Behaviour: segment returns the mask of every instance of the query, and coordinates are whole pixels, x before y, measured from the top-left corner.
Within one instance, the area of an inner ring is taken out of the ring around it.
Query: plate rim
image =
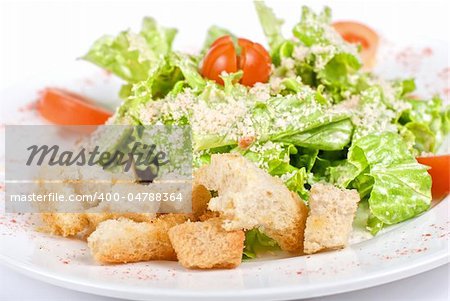
[[[131,290],[129,286],[116,286],[103,283],[92,283],[75,277],[59,276],[56,272],[51,272],[15,259],[7,255],[0,253],[0,264],[28,277],[56,286],[81,292],[110,297],[137,300],[170,299],[184,300],[188,299],[205,300],[213,299],[229,300],[237,298],[244,300],[256,299],[261,300],[287,300],[325,296],[359,290],[388,283],[410,277],[450,263],[450,251],[444,248],[427,256],[421,256],[408,265],[401,266],[394,269],[381,270],[364,275],[358,278],[347,279],[329,284],[325,287],[321,284],[307,287],[293,285],[273,287],[252,288],[236,291],[230,291],[220,290],[207,292],[195,291],[135,287]],[[450,198],[448,197],[441,202],[450,202]],[[436,210],[437,206],[429,211]]]

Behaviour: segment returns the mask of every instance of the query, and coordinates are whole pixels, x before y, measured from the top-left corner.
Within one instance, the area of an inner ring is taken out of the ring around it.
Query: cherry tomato
[[[111,115],[111,112],[105,110],[94,105],[93,102],[77,94],[60,89],[48,88],[44,90],[38,103],[38,110],[42,116],[51,122],[62,125],[99,125],[104,124]]]
[[[232,40],[230,36],[224,36],[217,39],[211,46],[208,52],[203,61],[201,72],[203,76],[215,81],[223,85],[223,80],[219,77],[224,70],[228,73],[233,73],[238,71],[238,62],[235,49]]]
[[[371,69],[375,64],[376,54],[379,42],[379,38],[377,33],[369,27],[363,24],[357,22],[349,21],[342,21],[333,23],[333,26],[337,32],[341,35],[343,39],[350,43],[359,44],[361,45],[361,56],[363,63],[363,67],[366,69]]]
[[[263,46],[246,39],[239,38],[236,46],[231,37],[227,35],[219,38],[213,43],[204,58],[200,69],[202,75],[223,85],[223,81],[220,77],[222,72],[232,73],[242,69],[244,75],[240,81],[242,85],[252,86],[257,82],[267,82],[269,78],[271,69],[271,59],[269,54]]]
[[[428,171],[432,178],[432,193],[433,199],[440,199],[444,197],[450,193],[450,155],[439,155],[441,156],[419,157],[418,156],[417,161],[422,164],[431,167]]]
[[[239,67],[243,70],[244,74],[241,80],[242,85],[253,86],[257,82],[267,82],[269,78],[271,69],[271,59],[269,53],[265,50],[263,46],[257,43],[254,43],[246,39],[239,39],[238,43],[241,48],[241,54],[239,58]]]

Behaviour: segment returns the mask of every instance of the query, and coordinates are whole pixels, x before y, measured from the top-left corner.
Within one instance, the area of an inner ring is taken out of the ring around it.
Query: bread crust
[[[55,235],[66,237],[70,237],[75,236],[86,230],[89,226],[89,222],[86,214],[82,213],[41,213],[41,218],[45,226],[42,228],[45,232],[49,232]]]
[[[169,229],[178,224],[186,222],[186,216],[179,214],[167,214],[159,217],[151,222],[136,222],[130,219],[124,218],[106,220],[100,223],[97,228],[87,239],[91,253],[95,260],[101,263],[123,263],[154,260],[176,260],[176,255],[169,240],[168,233]]]
[[[353,220],[357,209],[357,205],[360,199],[356,190],[341,189],[329,184],[323,184],[319,183],[312,186],[309,199],[310,212],[306,225],[305,234],[304,253],[309,254],[315,253],[323,250],[334,249],[338,249],[346,247],[351,233]]]
[[[222,221],[218,218],[213,218],[203,222],[188,222],[175,226],[169,230],[169,237],[180,264],[187,268],[194,269],[207,269],[220,268],[227,269],[237,267],[241,262],[245,236],[243,230],[226,231],[221,227]]]
[[[247,230],[258,228],[278,243],[283,250],[293,252],[299,252],[303,250],[304,229],[308,210],[306,205],[296,194],[291,192],[279,178],[273,177],[239,154],[229,153],[231,154],[222,154],[212,155],[210,164],[199,169],[196,174],[195,182],[204,186],[208,189],[218,191],[218,196],[211,199],[208,206],[210,210],[218,212],[224,220],[223,228],[229,231],[242,229]]]

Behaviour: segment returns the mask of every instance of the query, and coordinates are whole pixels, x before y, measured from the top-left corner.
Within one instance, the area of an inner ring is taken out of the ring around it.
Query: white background
[[[212,24],[224,26],[240,36],[263,42],[264,39],[251,3],[247,1],[167,1],[163,2],[141,1],[87,1],[0,1],[0,90],[7,87],[44,74],[57,72],[64,76],[68,75],[64,65],[75,60],[86,52],[93,41],[104,34],[114,34],[126,28],[138,28],[142,17],[147,15],[156,17],[163,25],[177,27],[179,31],[174,48],[194,51],[201,46],[207,28]],[[450,6],[448,1],[328,1],[301,1],[269,2],[278,15],[286,20],[286,34],[299,17],[301,4],[311,5],[318,10],[325,2],[332,7],[335,19],[352,19],[362,21],[374,27],[383,38],[401,41],[412,44],[420,37],[448,41],[450,24],[449,11]],[[448,265],[411,278],[375,288],[320,299],[322,300],[449,300],[449,269]],[[67,300],[103,301],[110,299],[69,291],[26,278],[0,266],[0,300]]]

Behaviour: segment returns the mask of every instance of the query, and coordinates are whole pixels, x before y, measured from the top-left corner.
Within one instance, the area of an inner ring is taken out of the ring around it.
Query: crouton
[[[171,227],[186,221],[186,216],[179,214],[167,214],[157,218],[151,222],[136,222],[126,218],[107,220],[100,223],[97,228],[87,239],[88,245],[95,260],[102,263],[122,263],[155,260],[176,260],[176,255],[173,249],[168,236],[168,232]]]
[[[357,204],[360,199],[356,190],[340,189],[330,184],[314,184],[311,189],[309,199],[310,213],[306,224],[304,248],[304,252],[308,254],[315,253],[322,250],[329,249],[338,249],[346,246],[352,230],[352,224],[357,208]]]
[[[243,230],[226,231],[222,228],[220,219],[215,218],[202,222],[188,222],[175,226],[169,230],[169,237],[178,259],[181,264],[187,268],[209,269],[216,268],[233,268],[237,266],[241,263],[245,236]]]
[[[101,222],[112,219],[126,218],[136,222],[150,222],[156,219],[156,214],[150,213],[113,213],[109,212],[97,213],[87,211],[86,216],[89,222],[89,226],[86,232],[86,235],[90,235],[98,226]]]
[[[132,205],[128,207],[126,203],[122,202],[117,203],[107,202],[100,202],[98,206],[86,210],[86,215],[89,221],[90,232],[94,231],[98,225],[100,223],[106,220],[113,219],[117,219],[121,217],[127,218],[132,220],[136,222],[150,222],[156,218],[156,213],[153,213],[153,211],[145,211],[145,209],[151,210],[152,208],[145,207],[143,208],[137,207]],[[127,207],[131,211],[127,212]]]
[[[219,212],[215,212],[208,210],[206,212],[198,217],[198,221],[204,221],[208,220],[212,218],[216,218],[220,217],[220,216]]]
[[[75,236],[84,231],[88,226],[89,222],[84,212],[84,204],[81,202],[59,202],[45,201],[34,204],[44,224],[40,229],[43,231],[56,235],[65,236],[63,237]],[[73,187],[70,187],[68,183],[53,183],[40,180],[37,187],[38,193],[42,194],[57,193],[64,196],[66,199],[75,194]],[[45,178],[49,168],[43,168],[40,172],[42,173],[41,176]],[[71,179],[69,175],[65,174],[63,168],[59,171],[61,176]]]
[[[199,221],[205,221],[211,218],[215,218],[220,216],[219,212],[214,212],[208,209],[208,204],[212,196],[209,190],[202,185],[196,184],[194,183],[192,194],[192,198],[193,218],[192,220]]]
[[[42,213],[41,218],[45,225],[42,229],[55,235],[59,235],[64,237],[75,236],[80,233],[87,229],[89,222],[85,214],[81,213]]]
[[[224,220],[223,228],[228,231],[244,229],[248,230],[258,227],[267,235],[275,240],[284,251],[299,252],[303,250],[303,238],[305,223],[307,215],[307,207],[297,194],[291,192],[279,178],[273,177],[239,154],[221,154],[212,156],[210,164],[199,169],[196,174],[196,182],[204,186],[209,190],[214,190],[218,192],[218,196],[211,199],[207,209],[219,212]]]
[[[211,198],[211,193],[202,185],[194,185],[192,189],[192,212],[196,220],[197,219],[198,219],[207,212],[207,209],[208,203]]]

